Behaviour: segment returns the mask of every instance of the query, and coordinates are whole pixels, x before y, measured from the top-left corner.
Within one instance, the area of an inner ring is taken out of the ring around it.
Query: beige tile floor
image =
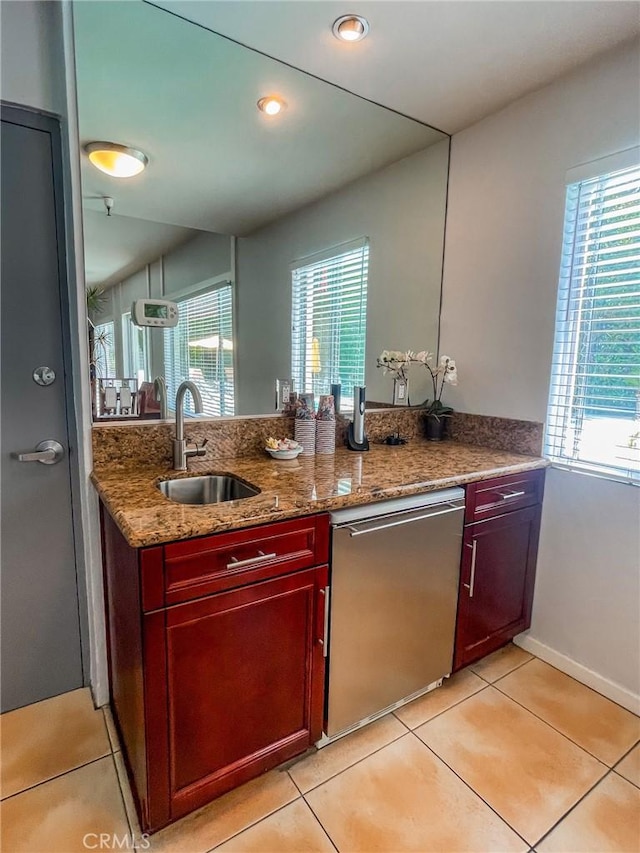
[[[0,805],[1,849],[10,853],[70,853],[77,851],[150,849],[156,853],[206,853],[212,850],[239,853],[305,853],[325,851],[376,853],[480,851],[486,853],[535,850],[539,853],[640,852],[640,718],[512,645],[449,679],[442,688],[285,769],[265,774],[146,840],[139,832],[116,732],[108,711],[94,711],[88,690],[79,690],[1,716],[0,720],[2,801]]]

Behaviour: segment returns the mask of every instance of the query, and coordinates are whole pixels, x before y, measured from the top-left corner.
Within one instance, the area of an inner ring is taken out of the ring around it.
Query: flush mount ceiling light
[[[142,151],[111,142],[92,142],[84,145],[84,150],[88,154],[90,162],[101,171],[113,177],[125,178],[134,176],[142,172],[148,163],[148,158]]]
[[[332,27],[332,31],[335,37],[340,40],[350,42],[360,41],[366,37],[369,31],[369,23],[364,17],[356,15],[345,15],[335,20]]]
[[[276,95],[272,95],[261,98],[257,103],[257,105],[260,110],[268,115],[276,115],[286,108],[286,104],[283,99]]]

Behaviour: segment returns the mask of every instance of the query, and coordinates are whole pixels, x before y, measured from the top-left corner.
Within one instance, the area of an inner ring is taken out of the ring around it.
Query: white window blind
[[[94,361],[96,377],[101,378],[112,377],[116,377],[114,334],[114,325],[113,321],[103,323],[94,325],[93,339],[94,341]]]
[[[122,358],[124,370],[124,378],[137,380],[138,387],[149,379],[149,350],[147,330],[144,326],[136,326],[131,319],[131,311],[127,311],[122,317]]]
[[[202,395],[204,414],[212,416],[233,416],[235,407],[234,378],[233,300],[232,285],[227,282],[192,297],[179,300],[179,321],[176,327],[164,330],[164,349],[165,371],[169,400],[175,400],[176,391],[181,382],[188,379],[196,384]],[[191,395],[185,397],[188,413],[194,413]]]
[[[545,452],[556,463],[633,482],[640,482],[640,166],[573,183],[567,187],[565,218],[549,408],[545,438]]]
[[[352,385],[364,385],[367,288],[369,245],[366,237],[292,264],[292,371],[293,387],[296,392],[330,393],[331,383],[339,383],[343,386],[345,401],[350,398]]]

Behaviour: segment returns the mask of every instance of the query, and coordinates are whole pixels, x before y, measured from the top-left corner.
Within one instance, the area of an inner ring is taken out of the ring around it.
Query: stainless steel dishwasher
[[[452,667],[464,506],[464,490],[455,488],[334,512],[332,516],[332,558],[327,726],[319,747],[438,685]]]

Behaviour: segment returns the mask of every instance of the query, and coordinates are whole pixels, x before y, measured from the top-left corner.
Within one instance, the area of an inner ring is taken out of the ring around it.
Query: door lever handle
[[[55,464],[63,458],[64,454],[64,448],[60,443],[54,440],[46,440],[41,442],[36,446],[35,451],[23,453],[15,453],[11,455],[20,462],[38,462],[49,465]]]

